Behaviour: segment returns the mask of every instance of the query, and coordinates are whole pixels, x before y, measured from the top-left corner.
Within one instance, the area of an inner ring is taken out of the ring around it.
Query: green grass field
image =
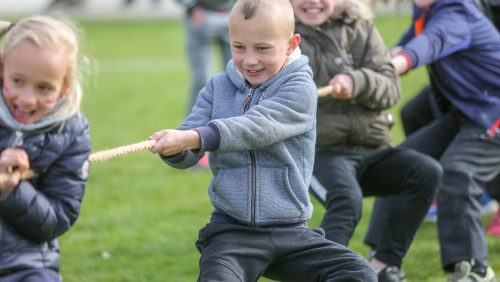
[[[196,281],[199,255],[194,246],[198,231],[207,221],[211,211],[206,188],[211,174],[204,171],[181,171],[170,168],[149,152],[145,151],[91,165],[91,173],[80,217],[73,229],[61,237],[62,274],[66,282],[157,281]],[[146,140],[150,134],[160,129],[176,127],[185,115],[189,82],[189,71],[186,63],[182,23],[177,21],[128,21],[81,22],[84,33],[85,50],[94,60],[93,74],[89,76],[84,99],[83,111],[90,121],[94,152]],[[409,281],[444,281],[446,276],[441,271],[435,224],[424,222],[403,265]],[[397,18],[387,16],[377,18],[377,25],[388,46],[394,43],[408,23],[408,18]],[[403,95],[401,104],[427,82],[424,70],[419,70],[402,79]],[[369,250],[361,243],[370,214],[372,199],[366,199],[364,207],[364,217],[350,245],[355,250],[365,256]],[[500,273],[500,239],[488,238],[490,258],[496,270]],[[310,227],[318,226],[324,209],[316,204]],[[396,145],[403,139],[399,120],[393,131]],[[393,110],[397,117],[397,107]]]

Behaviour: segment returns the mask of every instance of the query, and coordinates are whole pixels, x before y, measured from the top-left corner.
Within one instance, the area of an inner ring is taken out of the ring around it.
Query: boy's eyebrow
[[[275,46],[275,44],[271,42],[259,42],[250,44],[246,44],[238,41],[233,41],[232,40],[231,45],[236,45],[253,46],[263,46],[270,47]]]
[[[257,42],[259,43],[255,43],[254,45],[259,46],[272,46],[276,45],[274,43],[262,42]]]
[[[8,72],[9,75],[19,77],[23,77],[23,74],[19,72],[15,71],[10,71],[12,72]],[[7,72],[4,72],[4,74],[7,74]]]

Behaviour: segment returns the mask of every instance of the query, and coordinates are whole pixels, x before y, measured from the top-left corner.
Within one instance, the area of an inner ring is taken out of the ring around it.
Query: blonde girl
[[[91,150],[91,145],[87,121],[79,111],[81,96],[78,67],[79,63],[79,45],[74,27],[69,23],[46,16],[31,16],[14,23],[0,21],[0,95],[0,173],[9,175],[8,179],[0,183],[0,229],[3,233],[0,237],[0,281],[60,281],[59,266],[59,247],[57,238],[68,230],[75,222],[79,215],[80,207],[88,174],[88,164],[87,160]],[[21,174],[28,169],[33,170],[38,176],[25,180],[21,179]]]

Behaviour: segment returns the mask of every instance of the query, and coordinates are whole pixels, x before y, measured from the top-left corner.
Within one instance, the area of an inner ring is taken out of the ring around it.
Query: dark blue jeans
[[[377,281],[377,277],[366,260],[348,248],[327,240],[319,231],[305,228],[254,228],[240,225],[209,223],[200,231],[196,245],[201,252],[199,281],[257,281],[260,276],[264,276],[274,280],[296,282],[319,281]]]
[[[442,170],[438,162],[427,156],[410,149],[394,148],[357,151],[317,150],[314,173],[317,183],[313,182],[310,190],[316,190],[318,184],[326,190],[326,197],[320,200],[327,209],[321,225],[326,233],[326,238],[347,246],[362,215],[362,198],[368,196],[382,196],[399,195],[400,205],[390,211],[377,214],[383,222],[383,226],[377,229],[379,236],[372,246],[376,252],[375,258],[390,265],[401,266],[403,258],[408,250],[417,230],[425,217],[441,179]],[[311,191],[316,195],[318,191]]]

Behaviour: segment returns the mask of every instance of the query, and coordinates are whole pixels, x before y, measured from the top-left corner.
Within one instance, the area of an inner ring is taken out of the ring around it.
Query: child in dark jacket
[[[302,56],[298,47],[301,37],[294,33],[294,16],[289,0],[238,0],[231,11],[229,28],[232,52],[232,59],[228,64],[225,72],[212,77],[200,93],[192,111],[177,130],[165,130],[158,132],[150,138],[157,141],[151,151],[160,154],[163,160],[173,167],[186,168],[195,164],[205,151],[210,151],[210,167],[214,176],[209,185],[209,195],[214,208],[209,224],[200,230],[197,246],[201,253],[199,281],[257,281],[261,275],[280,281],[376,281],[376,276],[364,259],[349,249],[326,239],[320,232],[307,228],[307,222],[312,214],[312,205],[307,192],[313,167],[315,136],[316,89],[307,57]]]
[[[321,226],[325,229],[327,238],[344,245],[348,244],[361,217],[363,197],[398,195],[400,201],[391,212],[383,215],[385,225],[377,230],[381,235],[379,240],[370,244],[373,250],[370,260],[371,265],[378,273],[378,281],[405,281],[402,269],[403,260],[426,213],[440,181],[441,171],[439,163],[427,156],[410,149],[392,147],[390,135],[391,122],[387,110],[398,102],[400,93],[398,77],[391,65],[389,53],[374,25],[368,10],[359,1],[315,0],[291,0],[297,20],[296,30],[303,37],[300,46],[309,59],[317,87],[332,86],[329,95],[319,98],[317,118],[318,127],[314,173],[315,181],[311,185],[311,190],[326,208]]]
[[[81,94],[77,70],[79,51],[76,34],[70,24],[49,17],[33,16],[21,20],[15,24],[0,21],[0,37],[7,37],[0,50],[0,74],[1,80],[0,119],[0,171],[3,178],[0,184],[0,281],[61,281],[59,270],[59,247],[57,238],[69,230],[78,218],[85,185],[88,175],[88,158],[91,148],[87,121],[79,112]],[[22,179],[21,174],[29,169],[37,174],[34,178]]]
[[[495,275],[488,263],[486,242],[481,221],[480,204],[481,188],[500,172],[500,35],[493,25],[476,7],[472,0],[414,0],[413,24],[400,41],[401,51],[392,61],[398,73],[402,74],[422,65],[428,65],[431,85],[449,101],[451,108],[442,116],[410,136],[405,142],[405,146],[415,148],[440,160],[444,170],[443,181],[437,195],[438,209],[438,227],[443,269],[454,272],[449,281],[462,281],[462,279],[476,279],[472,281],[493,281]]]

